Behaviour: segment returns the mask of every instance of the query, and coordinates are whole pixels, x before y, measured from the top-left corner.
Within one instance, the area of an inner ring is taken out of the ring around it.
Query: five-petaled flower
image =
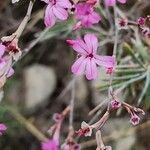
[[[140,117],[135,114],[136,113],[131,113],[131,117],[130,122],[134,125],[135,125],[139,124],[140,120]]]
[[[117,21],[117,26],[119,30],[123,29],[127,29],[128,27],[128,20],[125,18],[119,18]]]
[[[74,29],[77,29],[82,26],[85,27],[90,27],[94,24],[98,23],[101,19],[100,15],[94,11],[93,5],[92,4],[84,3],[79,3],[75,5],[75,16],[78,21],[79,19],[79,22],[75,25]]]
[[[146,18],[144,17],[139,17],[137,21],[137,24],[140,26],[144,26],[146,22]]]
[[[72,6],[69,0],[41,0],[44,1],[47,5],[45,12],[45,16],[44,20],[45,24],[47,27],[51,27],[55,25],[56,21],[56,17],[57,18],[61,20],[66,20],[68,17],[68,13],[66,9],[71,8]]]
[[[85,74],[87,79],[89,80],[96,79],[98,75],[97,66],[103,66],[106,68],[113,68],[113,67],[115,64],[115,58],[112,56],[101,56],[97,54],[96,55],[98,45],[98,41],[97,37],[93,34],[87,34],[84,36],[84,40],[79,39],[75,40],[67,40],[67,41],[80,56],[75,62],[72,66],[71,69],[74,74],[78,75]]]
[[[117,100],[115,100],[115,99],[111,101],[111,108],[113,109],[117,109],[121,107],[121,102]]]
[[[106,6],[114,6],[115,5],[117,1],[123,4],[124,4],[128,1],[126,0],[104,0]]]

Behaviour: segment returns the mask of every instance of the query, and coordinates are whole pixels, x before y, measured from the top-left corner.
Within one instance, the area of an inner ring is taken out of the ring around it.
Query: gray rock
[[[133,135],[123,138],[119,138],[121,139],[117,140],[116,145],[115,148],[116,146],[115,150],[131,150],[133,146],[134,145],[136,140],[135,135]]]
[[[35,64],[25,69],[24,73],[25,89],[25,106],[28,108],[32,108],[38,106],[40,104],[44,103],[47,99],[53,92],[56,86],[56,76],[54,70],[51,68],[43,65]]]

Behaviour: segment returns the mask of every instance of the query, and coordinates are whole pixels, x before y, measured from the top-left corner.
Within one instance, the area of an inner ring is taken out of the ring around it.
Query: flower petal
[[[93,34],[86,34],[84,37],[85,42],[88,47],[88,51],[90,55],[91,53],[94,54],[96,53],[98,45],[98,41],[96,36]]]
[[[84,121],[81,123],[81,127],[82,129],[86,128],[84,129],[88,128],[89,130],[86,134],[85,132],[85,136],[91,136],[92,134],[92,127]]]
[[[96,79],[97,77],[97,73],[98,75],[97,71],[97,67],[94,59],[88,59],[86,66],[86,78],[89,80]]]
[[[86,56],[81,56],[80,58],[76,60],[74,64],[72,65],[71,69],[74,74],[79,75],[83,74],[84,73],[87,60],[85,57]]]
[[[61,20],[66,20],[68,18],[68,14],[66,10],[58,5],[55,5],[51,8],[53,8],[53,12],[56,17]]]
[[[11,77],[14,73],[15,72],[13,68],[10,68],[7,74],[7,78]]]
[[[73,47],[73,49],[77,52],[82,55],[87,55],[88,53],[87,49],[88,49],[87,45],[80,39],[76,40],[74,40],[75,42],[72,47]]]
[[[46,27],[51,27],[55,25],[56,19],[54,15],[52,10],[52,6],[50,5],[48,5],[45,11],[44,24],[45,22]]]
[[[5,51],[6,47],[2,44],[0,44],[0,59],[2,57]]]
[[[97,13],[93,11],[88,17],[89,21],[93,24],[97,23],[101,20],[101,16]]]
[[[96,60],[96,63],[101,66],[103,66],[107,68],[110,68],[114,67],[115,63],[115,58],[111,56],[101,56],[97,55],[95,56]]]
[[[116,2],[116,0],[105,0],[105,5],[108,6],[114,6]]]
[[[0,70],[3,69],[6,64],[6,62],[4,60],[0,60]]]
[[[56,3],[60,6],[64,8],[72,8],[72,6],[69,0],[56,0]]]
[[[56,143],[53,139],[51,140],[50,138],[48,141],[44,142],[42,142],[41,149],[44,150],[58,150]]]

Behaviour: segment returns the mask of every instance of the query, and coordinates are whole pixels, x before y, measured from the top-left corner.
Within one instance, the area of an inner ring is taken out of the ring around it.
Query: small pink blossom
[[[119,18],[117,21],[117,25],[119,30],[123,29],[127,29],[128,27],[128,20],[125,18]]]
[[[72,66],[71,69],[74,74],[78,75],[85,74],[87,79],[89,80],[96,79],[98,75],[97,66],[103,66],[107,68],[113,68],[113,67],[115,64],[115,58],[111,56],[101,56],[96,54],[98,45],[98,41],[97,37],[93,34],[87,34],[84,36],[84,40],[79,39],[75,40],[69,40],[69,42],[73,48],[80,56],[75,62]]]
[[[111,75],[113,71],[113,68],[107,68],[106,73],[106,74],[110,74]]]
[[[5,53],[6,51],[7,55],[12,56],[12,58],[16,61],[19,59],[22,54],[22,53],[19,47],[18,46],[18,39],[15,38],[15,35],[11,34],[13,35],[3,37],[1,38],[2,42],[1,44],[5,46]]]
[[[92,132],[92,128],[93,130],[92,126],[88,125],[84,120],[81,124],[81,128],[77,131],[75,132],[80,136],[91,136]]]
[[[144,26],[146,22],[146,18],[142,17],[139,17],[137,21],[137,24],[140,26]]]
[[[113,109],[117,109],[121,107],[121,102],[117,100],[115,100],[115,99],[111,101],[111,108]]]
[[[134,125],[135,125],[139,124],[140,120],[140,117],[138,116],[134,113],[132,113],[131,116],[130,122]]]
[[[86,3],[79,3],[75,5],[75,16],[80,23],[77,23],[77,25],[74,25],[79,28],[79,25],[82,25],[84,27],[89,27],[93,25],[94,24],[98,23],[101,19],[100,15],[94,11],[93,5]]]
[[[127,0],[104,0],[106,6],[114,6],[115,5],[117,1],[120,3],[124,4],[128,1]]]
[[[58,150],[57,143],[56,144],[55,140],[51,139],[47,141],[42,143],[41,148],[41,150]]]
[[[7,128],[7,126],[5,125],[6,124],[0,123],[0,135],[2,135]]]
[[[56,18],[58,18],[60,20],[66,20],[68,17],[68,13],[66,9],[70,8],[72,7],[70,1],[68,0],[41,0],[44,1],[47,5],[45,12],[45,16],[44,20],[46,27],[50,27],[54,26],[56,22]]]

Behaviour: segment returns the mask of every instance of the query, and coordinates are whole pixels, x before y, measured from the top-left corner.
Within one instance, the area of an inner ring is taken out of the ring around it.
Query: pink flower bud
[[[74,45],[76,41],[75,40],[71,40],[69,39],[65,41],[68,43],[66,44],[70,44],[68,45],[73,46],[73,43]]]
[[[87,0],[86,3],[93,5],[95,5],[97,2],[97,0]]]
[[[112,66],[111,68],[107,68],[106,73],[106,74],[110,74],[111,75],[113,71],[113,70]]]

